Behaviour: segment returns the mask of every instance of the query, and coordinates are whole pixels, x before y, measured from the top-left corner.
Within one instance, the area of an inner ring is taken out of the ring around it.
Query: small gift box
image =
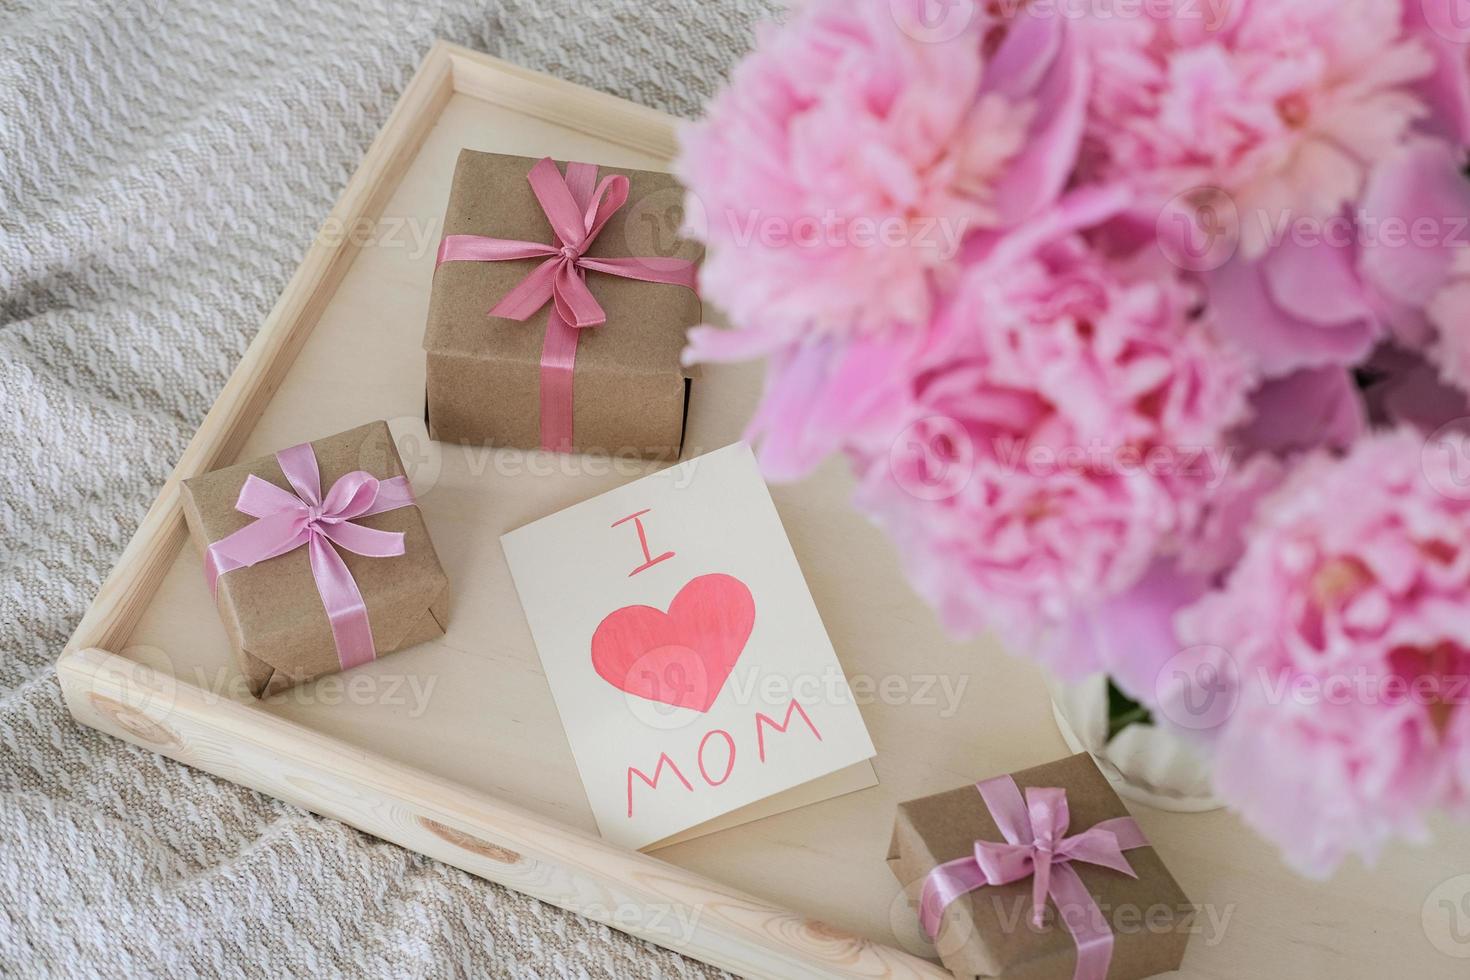
[[[1080,755],[899,805],[888,864],[901,883],[917,892],[920,924],[946,966],[959,977],[993,977],[1008,980],[1134,980],[1179,968],[1195,910],[1089,755]]]
[[[431,294],[424,345],[427,357],[427,419],[431,437],[442,441],[673,459],[680,453],[691,377],[680,361],[687,329],[701,320],[701,305],[694,287],[701,246],[677,236],[684,193],[668,174],[554,161],[462,150],[455,171]]]
[[[448,583],[414,498],[387,424],[381,421],[189,479],[183,483],[182,500],[191,535],[204,554],[206,576],[252,695],[263,697],[326,674],[344,670],[442,635],[447,621]]]

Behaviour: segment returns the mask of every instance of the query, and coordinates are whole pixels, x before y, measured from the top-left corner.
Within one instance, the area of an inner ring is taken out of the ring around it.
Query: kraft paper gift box
[[[691,284],[703,248],[678,236],[684,192],[668,174],[462,150],[454,174],[431,295],[425,339],[428,426],[432,438],[449,442],[674,459],[681,449],[692,374],[679,362],[687,329],[701,321],[701,303]],[[566,236],[554,231],[543,188],[532,188],[532,173],[539,163],[545,184],[571,189],[580,216],[593,189],[608,191],[598,199],[610,213],[581,250],[582,263],[568,273],[582,280],[604,319],[594,325],[556,330],[551,321],[562,304],[532,298],[513,312],[518,318],[489,314],[542,266],[554,262]],[[484,239],[544,247],[523,258],[484,260]],[[627,201],[613,211],[619,191],[604,184],[620,177],[627,180]]]
[[[379,421],[184,481],[181,498],[192,539],[203,554],[219,612],[252,695],[262,697],[443,635],[447,618],[449,585],[407,481],[403,464],[386,423]],[[309,543],[305,524],[313,515],[313,494],[320,525],[336,537]],[[323,585],[314,566],[320,564],[329,584]],[[240,557],[257,562],[240,566]],[[317,487],[311,485],[314,461]],[[362,603],[354,605],[354,588]]]
[[[944,965],[960,978],[989,977],[1017,980],[1133,980],[1175,970],[1181,965],[1195,911],[1153,847],[1148,845],[1114,790],[1088,754],[1080,755],[899,805],[888,860],[893,873],[906,889]],[[1084,843],[1061,843],[1058,854],[1077,848],[1081,856],[1052,863],[1042,926],[1035,925],[1035,852],[1030,843],[1052,826],[1054,843],[1095,829],[1112,835],[1117,851],[1094,832]],[[1028,794],[1028,787],[1063,791],[1066,830],[1056,832],[1057,793]],[[1021,845],[1011,843],[996,816],[1021,838]],[[1115,868],[1120,853],[1136,878]],[[1079,947],[1085,942],[1094,951],[1079,964]],[[1111,933],[1111,952],[1098,960],[1098,946],[1107,947]],[[996,845],[980,855],[977,841]]]

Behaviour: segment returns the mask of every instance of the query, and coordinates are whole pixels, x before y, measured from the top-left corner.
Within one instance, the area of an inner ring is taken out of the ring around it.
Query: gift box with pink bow
[[[463,150],[455,170],[433,282],[424,346],[427,354],[427,420],[432,438],[450,442],[672,459],[680,455],[691,377],[680,361],[687,329],[699,322],[702,310],[694,285],[702,247],[680,237],[685,196],[679,184],[667,174]]]
[[[192,537],[204,556],[204,570],[250,693],[261,698],[327,674],[355,667],[442,635],[447,621],[448,585],[387,424],[380,421],[189,479],[182,486],[183,508]]]
[[[890,866],[916,907],[921,930],[933,943],[943,963],[959,977],[990,977],[1008,980],[1136,980],[1179,968],[1196,911],[1089,755],[1079,755],[899,805],[889,858]]]

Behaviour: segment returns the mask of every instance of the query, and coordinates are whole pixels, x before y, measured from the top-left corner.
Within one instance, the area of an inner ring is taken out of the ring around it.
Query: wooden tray
[[[882,786],[642,856],[602,843],[595,828],[498,544],[499,534],[642,474],[643,464],[431,445],[423,436],[422,332],[440,219],[460,146],[658,169],[675,151],[670,117],[453,46],[439,44],[430,53],[61,657],[58,670],[69,708],[79,721],[649,940],[749,976],[939,977],[884,859],[896,802],[1065,755],[1038,671],[988,645],[951,645],[901,579],[890,545],[845,505],[851,487],[835,464],[801,485],[775,488],[775,499],[838,652],[863,701]],[[240,690],[227,646],[184,532],[178,483],[202,471],[382,417],[392,420],[456,597],[446,638],[262,705]],[[1352,869],[1326,887],[1299,880],[1228,814],[1178,815],[1140,808],[1137,816],[1192,898],[1231,916],[1223,937],[1196,937],[1183,975],[1218,978],[1461,976],[1464,965],[1436,951],[1419,919],[1439,881],[1469,869],[1470,835],[1442,827],[1438,852],[1397,850],[1377,876]],[[759,391],[759,370],[721,367],[695,384],[686,457],[733,442]],[[965,684],[953,707],[942,692]]]

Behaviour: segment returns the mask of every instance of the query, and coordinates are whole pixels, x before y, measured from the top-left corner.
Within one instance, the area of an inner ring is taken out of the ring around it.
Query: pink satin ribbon
[[[696,288],[696,265],[686,260],[659,258],[597,258],[584,255],[610,218],[627,202],[630,181],[622,175],[610,175],[598,182],[596,165],[568,162],[564,178],[551,158],[543,158],[532,167],[527,177],[553,231],[552,244],[466,235],[447,235],[441,242],[435,266],[452,261],[492,262],[533,258],[545,259],[491,309],[489,315],[523,322],[551,301],[540,362],[540,438],[545,450],[571,451],[573,430],[573,378],[579,330],[605,323],[606,314],[586,285],[585,274],[589,270],[642,281]]]
[[[1063,910],[1077,911],[1059,916],[1079,948],[1074,980],[1105,980],[1112,955],[1115,936],[1071,862],[1085,862],[1137,877],[1122,852],[1149,844],[1133,817],[1110,818],[1075,836],[1066,836],[1071,819],[1064,789],[1028,787],[1024,798],[1011,776],[1002,776],[976,784],[978,791],[1008,843],[976,841],[973,855],[944,863],[931,871],[923,883],[920,899],[920,923],[931,939],[938,936],[943,911],[960,897],[988,885],[1001,885],[1032,878],[1033,924],[1042,926],[1048,895]]]
[[[390,557],[405,554],[403,533],[382,531],[351,523],[356,519],[414,504],[413,494],[405,477],[380,480],[363,471],[350,472],[336,481],[324,499],[320,493],[320,468],[309,443],[277,452],[276,458],[295,494],[253,475],[248,476],[236,504],[236,510],[258,519],[208,547],[205,560],[206,578],[213,592],[220,576],[241,567],[249,567],[307,545],[311,570],[330,623],[341,666],[344,670],[372,661],[376,655],[365,602],[337,547],[368,557]]]

